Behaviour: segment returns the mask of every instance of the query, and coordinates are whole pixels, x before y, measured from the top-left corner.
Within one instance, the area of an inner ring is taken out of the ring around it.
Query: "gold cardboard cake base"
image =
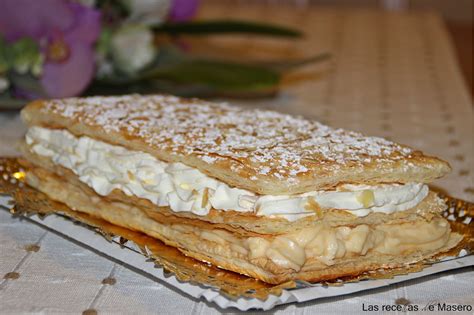
[[[65,205],[50,199],[44,194],[24,184],[23,180],[25,171],[15,158],[0,158],[0,194],[7,194],[12,196],[14,200],[11,210],[14,215],[24,215],[35,214],[46,215],[54,213],[63,215],[92,227],[110,240],[114,237],[120,237],[120,243],[133,242],[141,249],[143,254],[154,261],[156,265],[175,275],[179,280],[215,288],[225,295],[234,298],[243,296],[264,299],[271,294],[280,295],[283,289],[287,289],[304,286],[311,286],[311,283],[290,281],[279,285],[273,285],[207,264],[186,256],[175,248],[166,245],[160,241],[144,234],[123,228],[83,213],[72,210]],[[461,250],[465,250],[470,254],[474,246],[474,204],[446,196],[445,200],[449,206],[443,215],[449,220],[452,230],[464,236],[463,240],[454,248],[448,251],[437,255],[429,260],[408,265],[402,268],[382,269],[366,272],[356,276],[347,277],[323,283],[325,285],[341,285],[345,283],[371,279],[393,278],[395,276],[419,271],[428,265],[436,262],[445,257],[458,255]]]

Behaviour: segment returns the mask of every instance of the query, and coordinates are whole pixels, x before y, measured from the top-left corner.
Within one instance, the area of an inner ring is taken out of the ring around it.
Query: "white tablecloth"
[[[307,42],[300,44],[300,48],[315,51],[332,51],[333,62],[308,67],[304,73],[317,73],[313,79],[285,86],[276,99],[240,102],[245,106],[257,106],[295,113],[322,120],[330,125],[358,130],[368,134],[385,136],[449,160],[453,168],[452,174],[434,184],[456,197],[473,201],[473,117],[472,104],[460,75],[449,40],[439,18],[431,14],[386,14],[373,11],[336,11],[327,9],[298,11],[298,19],[286,11],[267,8],[258,12],[271,16],[283,22],[302,23],[309,30]],[[213,314],[223,312],[215,306],[192,299],[158,282],[31,223],[12,218],[6,211],[0,211],[0,307],[0,313],[28,313],[35,312],[79,313],[89,310],[105,313]],[[433,301],[474,305],[474,269],[471,267],[367,292],[276,308],[277,313],[317,314],[363,313],[363,307],[407,302],[423,306]],[[14,145],[24,131],[17,112],[0,112],[0,156],[17,154]],[[222,8],[209,11],[209,16],[244,15],[243,11]],[[32,244],[38,245],[39,251],[32,251]],[[257,13],[251,11],[250,18]]]
[[[217,314],[225,311],[212,304],[191,298],[167,286],[126,267],[40,227],[35,224],[12,218],[7,211],[0,210],[0,276],[13,272],[18,274],[18,279],[0,279],[0,314],[33,313],[80,313],[94,308],[99,314],[108,313],[141,314],[155,313],[162,314]],[[438,301],[450,304],[473,304],[474,281],[474,271],[471,267],[414,280],[400,284],[350,295],[304,303],[279,306],[272,310],[279,314],[346,314],[363,313],[363,307],[367,308],[371,305],[393,305],[407,300],[421,308],[433,301]],[[24,249],[33,244],[37,244],[40,248],[37,252]],[[106,278],[115,280],[114,284],[103,284]],[[225,310],[232,313],[236,310]]]

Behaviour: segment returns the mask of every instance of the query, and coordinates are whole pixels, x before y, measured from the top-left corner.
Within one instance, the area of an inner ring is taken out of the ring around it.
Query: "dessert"
[[[33,101],[21,113],[29,128],[21,149],[29,167],[25,177],[28,184],[71,208],[159,239],[193,258],[270,283],[279,283],[290,280],[323,281],[383,268],[393,268],[425,259],[455,246],[463,237],[450,231],[450,224],[439,214],[447,207],[426,184],[448,173],[450,168],[446,162],[390,141],[340,129],[334,129],[313,121],[269,111],[244,109],[224,104],[160,95],[147,96],[129,95],[117,97],[96,97]]]

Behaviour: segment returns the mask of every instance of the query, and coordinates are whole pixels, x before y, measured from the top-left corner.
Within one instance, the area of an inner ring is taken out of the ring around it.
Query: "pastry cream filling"
[[[375,186],[361,185],[344,185],[333,191],[317,191],[296,195],[258,195],[252,192],[230,186],[216,179],[209,177],[198,170],[180,163],[166,163],[147,153],[129,150],[123,147],[109,144],[85,136],[77,137],[66,130],[49,129],[35,126],[29,129],[26,135],[26,142],[33,153],[49,158],[55,163],[73,171],[81,180],[100,195],[105,196],[115,189],[119,189],[129,196],[135,196],[146,199],[159,206],[169,206],[174,212],[188,211],[198,215],[207,215],[211,208],[219,210],[231,210],[245,212],[253,212],[259,215],[284,218],[291,221],[307,216],[313,215],[320,209],[340,209],[348,211],[357,216],[365,216],[372,212],[380,212],[389,213],[406,210],[414,207],[426,197],[429,190],[427,185],[421,183],[397,184],[384,184]]]
[[[261,258],[268,259],[280,267],[300,271],[306,264],[310,265],[316,261],[327,266],[335,264],[337,259],[364,256],[369,252],[382,254],[393,255],[407,254],[418,251],[434,251],[444,246],[449,239],[450,229],[448,222],[440,217],[429,222],[425,221],[420,221],[397,224],[384,224],[373,227],[367,225],[332,227],[321,224],[292,233],[278,236],[274,238],[251,237],[246,239],[241,239],[224,230],[202,230],[201,228],[187,225],[175,224],[168,227],[172,230],[187,233],[193,233],[206,240],[230,249],[238,256],[244,255],[250,261]]]

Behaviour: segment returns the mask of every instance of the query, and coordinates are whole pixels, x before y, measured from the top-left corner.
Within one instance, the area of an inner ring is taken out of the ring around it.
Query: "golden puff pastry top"
[[[366,184],[389,183],[428,182],[447,173],[451,169],[447,163],[436,158],[427,156],[408,147],[377,137],[368,137],[358,133],[329,127],[315,121],[270,111],[254,109],[244,109],[223,103],[213,103],[195,99],[185,99],[172,96],[154,95],[147,96],[135,95],[112,97],[91,97],[33,101],[22,112],[22,117],[29,126],[37,125],[49,128],[64,128],[78,136],[84,135],[113,144],[124,146],[129,149],[147,152],[164,161],[182,162],[230,185],[262,194],[280,195],[330,189],[341,183],[361,183]]]

